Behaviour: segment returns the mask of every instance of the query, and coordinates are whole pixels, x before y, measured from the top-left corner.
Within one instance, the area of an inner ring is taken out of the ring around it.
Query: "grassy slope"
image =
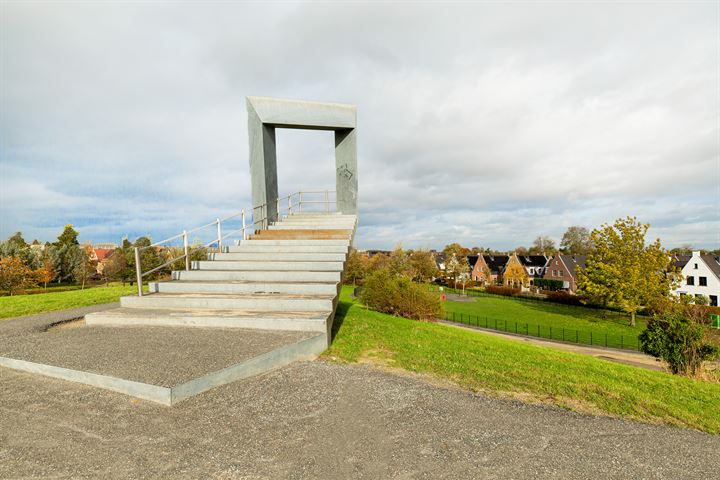
[[[713,433],[720,433],[720,385],[692,380],[663,373],[612,363],[586,356],[543,347],[528,345],[439,324],[418,322],[369,311],[351,301],[349,289],[344,287],[336,320],[337,332],[332,345],[324,356],[343,362],[356,362],[362,359],[371,359],[379,363],[448,380],[470,390],[555,404],[572,410],[621,416],[651,422],[691,427]]]
[[[638,319],[635,328],[629,326],[627,316],[619,313],[581,307],[558,305],[547,302],[531,302],[501,297],[478,297],[472,302],[463,302],[449,301],[445,302],[446,311],[451,314],[454,312],[458,321],[462,312],[465,324],[469,315],[480,317],[480,324],[487,316],[491,321],[496,319],[508,322],[508,329],[514,331],[514,323],[517,322],[519,331],[523,333],[527,322],[529,335],[537,332],[536,326],[541,326],[541,336],[548,337],[550,332],[548,327],[552,327],[552,338],[559,338],[563,336],[562,328],[569,339],[575,339],[573,331],[579,331],[578,342],[589,343],[590,339],[589,332],[593,331],[593,343],[603,343],[605,334],[609,336],[609,344],[619,344],[621,334],[625,345],[636,343],[638,334],[644,330],[646,323],[644,319]]]
[[[61,310],[86,306],[115,302],[122,296],[133,295],[138,291],[135,286],[120,286],[98,287],[81,290],[28,295],[20,295],[9,297],[0,297],[0,319],[5,318],[28,315],[49,311]]]

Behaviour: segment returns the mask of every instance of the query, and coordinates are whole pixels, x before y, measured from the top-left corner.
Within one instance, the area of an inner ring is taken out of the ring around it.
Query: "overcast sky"
[[[720,248],[720,2],[571,3],[567,2],[399,3],[83,2],[9,2],[1,0],[0,142],[0,238],[21,229],[27,239],[53,240],[66,222],[76,225],[82,240],[118,242],[123,235],[151,234],[155,239],[250,206],[250,191],[245,96],[256,95],[350,103],[358,105],[360,229],[356,240],[359,248],[440,247],[454,240],[465,245],[507,249],[529,244],[538,234],[560,239],[568,225],[596,226],[630,214],[649,224],[668,249],[685,243],[707,248]],[[283,193],[312,188],[334,188],[333,142],[330,132],[278,130],[279,189]]]

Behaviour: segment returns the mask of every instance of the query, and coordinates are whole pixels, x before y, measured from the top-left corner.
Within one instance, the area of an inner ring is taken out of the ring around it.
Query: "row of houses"
[[[491,254],[471,255],[467,256],[470,269],[470,279],[481,284],[501,284],[506,286],[526,288],[536,283],[535,279],[544,279],[555,280],[561,283],[563,289],[573,292],[577,291],[576,270],[578,266],[584,267],[586,256],[582,255],[565,255],[559,254],[554,256],[536,255],[519,255],[514,253],[510,255],[495,255]]]
[[[537,279],[555,280],[563,283],[561,289],[574,293],[577,289],[577,268],[585,268],[586,256],[558,254],[553,256],[535,255],[499,255],[485,254],[467,256],[470,270],[469,278],[482,285],[501,285],[525,288],[538,283]],[[674,291],[679,296],[708,297],[711,306],[717,306],[720,298],[720,256],[704,255],[697,251],[689,255],[676,255],[672,257],[673,265],[681,270],[683,279]],[[443,265],[439,262],[439,268],[443,270]]]

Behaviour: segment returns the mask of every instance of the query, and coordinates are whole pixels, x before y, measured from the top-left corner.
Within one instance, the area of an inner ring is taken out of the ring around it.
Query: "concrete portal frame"
[[[346,214],[357,214],[357,169],[356,106],[353,105],[249,96],[247,101],[249,142],[253,208],[266,204],[268,221],[275,222],[278,216],[276,200],[278,196],[276,144],[275,129],[280,128],[320,130],[331,130],[335,132],[336,188],[337,211]]]

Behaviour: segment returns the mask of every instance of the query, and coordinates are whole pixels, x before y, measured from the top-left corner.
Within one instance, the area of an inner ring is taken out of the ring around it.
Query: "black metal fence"
[[[570,329],[562,327],[555,327],[524,322],[511,321],[478,315],[472,315],[454,312],[446,312],[444,317],[446,321],[509,333],[529,336],[546,339],[587,345],[639,351],[640,347],[639,341],[636,335],[616,335],[587,330]]]

